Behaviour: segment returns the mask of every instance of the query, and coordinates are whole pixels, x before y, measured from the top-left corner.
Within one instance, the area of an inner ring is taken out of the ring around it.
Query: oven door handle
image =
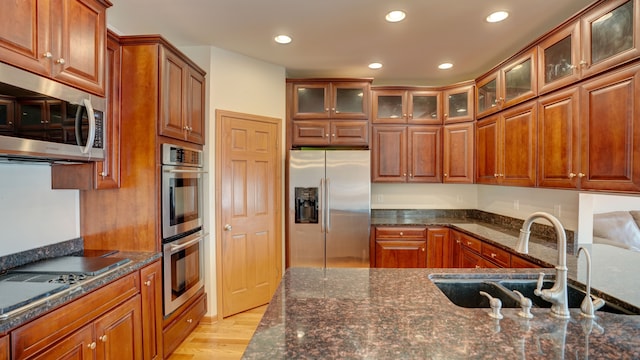
[[[204,174],[208,174],[208,171],[198,170],[192,170],[174,169],[166,169],[165,172],[170,173],[185,173]]]
[[[172,244],[170,246],[170,250],[172,254],[183,249],[188,247],[203,240],[206,235],[202,236],[200,236],[197,238],[178,245]]]

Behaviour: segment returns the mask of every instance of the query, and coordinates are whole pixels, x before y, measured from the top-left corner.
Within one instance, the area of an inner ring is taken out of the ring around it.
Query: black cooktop
[[[46,297],[69,287],[69,284],[51,283],[44,283],[1,281],[0,284],[0,318],[8,312],[21,307],[39,299]]]
[[[44,273],[51,274],[83,274],[93,276],[98,275],[105,272],[127,263],[131,260],[125,258],[103,257],[90,257],[68,256],[64,256],[45,260],[29,264],[10,270],[10,272]]]

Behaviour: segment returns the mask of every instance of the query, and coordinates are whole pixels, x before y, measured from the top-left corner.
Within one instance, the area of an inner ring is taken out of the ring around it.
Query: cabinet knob
[[[478,265],[475,265],[476,270],[477,269],[482,268]]]
[[[151,282],[152,281],[148,280],[144,282],[144,285],[149,287],[150,285],[151,287]]]
[[[420,249],[422,250],[420,251],[425,252],[425,248],[424,247]]]
[[[491,257],[494,258],[498,255],[494,253],[491,253]]]
[[[334,137],[335,139],[336,135],[335,133],[331,135],[333,136],[331,137]]]
[[[107,341],[107,335],[103,335],[99,337],[99,340],[103,342],[103,343]]]
[[[500,174],[494,173],[494,177],[497,178],[499,175]]]
[[[48,52],[46,52],[42,55],[43,57],[48,59],[52,58],[52,54],[51,53],[47,51]]]
[[[185,321],[188,321],[186,322],[190,324],[194,321],[190,318]]]
[[[405,173],[403,173],[403,177],[406,177],[407,174]]]
[[[92,350],[96,348],[97,344],[96,346],[96,342],[93,342],[87,345],[89,349],[93,349]]]
[[[60,58],[55,61],[56,64],[60,64],[62,65],[66,63],[65,59],[64,58]]]
[[[575,177],[577,175],[574,173],[569,173],[568,178],[571,179]]]
[[[399,235],[402,236],[403,236],[403,232],[400,232]]]
[[[585,60],[581,60],[579,64],[581,67],[586,67],[587,65],[587,61]]]
[[[473,243],[468,241],[467,244],[469,246],[473,245],[471,244]]]
[[[330,109],[329,108],[325,108],[325,110],[327,113]]]
[[[578,173],[577,177],[578,176],[580,178],[582,178],[586,176],[584,173]]]
[[[325,133],[325,137],[329,137],[329,136],[328,132],[326,135]]]
[[[448,174],[446,173],[444,173],[444,177],[448,177]]]
[[[226,231],[228,231],[232,230],[232,226],[230,224],[226,224],[224,227],[225,232]]]
[[[100,171],[100,176],[104,178],[108,176],[108,173],[104,171],[102,171],[101,173]]]

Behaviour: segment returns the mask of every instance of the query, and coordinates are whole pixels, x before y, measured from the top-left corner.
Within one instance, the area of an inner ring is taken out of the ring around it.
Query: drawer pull
[[[107,342],[107,335],[103,335],[99,337],[99,340],[103,342],[103,343],[106,342]]]
[[[402,236],[404,235],[403,232],[400,232],[399,235]]]
[[[95,341],[87,345],[89,349],[93,349],[92,350],[96,348],[96,346],[97,346]]]
[[[494,258],[498,255],[494,253],[491,253],[491,257]]]
[[[185,321],[188,321],[186,322],[190,324],[194,321],[190,318]]]
[[[152,281],[148,280],[144,282],[144,285],[149,286],[151,286],[151,282]]]
[[[425,252],[425,248],[421,248],[422,252]]]
[[[468,241],[467,240],[467,245],[470,246],[472,245],[472,242]]]

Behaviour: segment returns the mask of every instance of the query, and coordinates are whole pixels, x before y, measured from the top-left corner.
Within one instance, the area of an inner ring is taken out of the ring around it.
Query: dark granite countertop
[[[23,307],[7,313],[0,316],[0,335],[6,333],[11,330],[52,310],[66,304],[121,277],[138,270],[143,267],[162,257],[160,253],[134,252],[117,252],[108,257],[125,258],[131,259],[130,261],[114,269],[88,279],[59,292]]]
[[[579,309],[571,309],[571,319],[565,320],[552,317],[549,309],[535,308],[531,310],[535,318],[525,319],[517,315],[518,309],[502,309],[503,319],[495,320],[488,316],[488,309],[473,309],[459,307],[451,303],[429,278],[433,274],[461,274],[472,277],[479,272],[474,269],[314,269],[290,268],[286,272],[243,356],[244,359],[530,359],[640,359],[640,316],[619,315],[598,311],[595,319],[588,319],[579,315]],[[529,274],[535,279],[538,269],[481,269],[481,273],[490,273],[508,277]],[[554,269],[543,269],[552,273]]]

